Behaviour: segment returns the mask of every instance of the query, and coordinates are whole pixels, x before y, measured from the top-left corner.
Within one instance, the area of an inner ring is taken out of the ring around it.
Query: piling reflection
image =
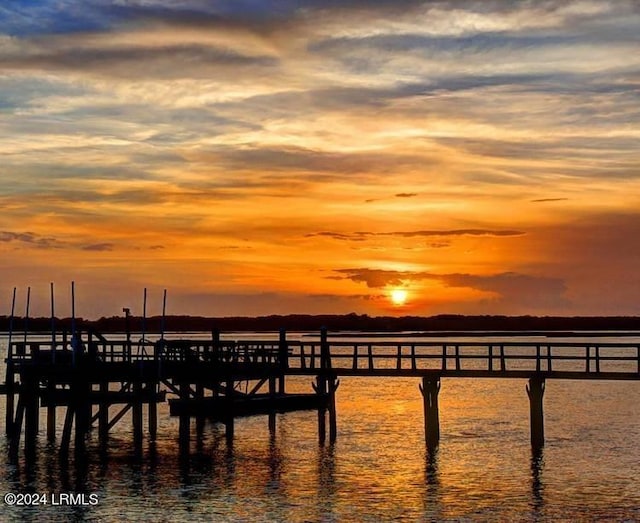
[[[335,506],[337,501],[335,444],[329,445],[319,445],[317,453],[317,466],[318,484],[317,507],[319,517],[324,521],[337,521]]]
[[[430,520],[435,521],[441,520],[443,515],[442,512],[441,486],[438,468],[438,448],[427,447],[425,450],[424,463],[424,513]]]
[[[544,485],[542,476],[544,467],[544,460],[543,449],[532,450],[531,461],[531,484],[532,514],[535,520],[537,520],[542,517],[544,506]]]
[[[281,481],[284,469],[284,459],[280,447],[278,438],[276,436],[275,432],[270,431],[268,455],[269,479],[267,490],[272,492],[276,492],[280,491],[281,485]]]

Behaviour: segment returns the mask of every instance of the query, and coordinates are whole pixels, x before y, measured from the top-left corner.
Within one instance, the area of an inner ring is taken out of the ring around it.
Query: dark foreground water
[[[276,432],[270,435],[265,417],[237,420],[234,444],[227,445],[223,427],[208,423],[198,438],[194,429],[190,456],[181,460],[177,447],[178,421],[169,417],[166,405],[159,408],[159,436],[155,444],[145,440],[142,456],[134,456],[129,415],[114,428],[107,452],[100,452],[95,433],[89,443],[86,460],[60,460],[57,452],[59,441],[49,448],[42,433],[36,463],[28,467],[21,456],[17,464],[9,461],[5,436],[0,435],[0,493],[38,493],[47,497],[46,506],[10,506],[0,501],[0,521],[519,521],[640,521],[640,382],[606,382],[548,381],[545,396],[546,445],[543,454],[532,458],[529,443],[528,403],[524,380],[482,380],[444,379],[440,395],[441,443],[438,452],[429,456],[424,445],[422,406],[417,379],[342,378],[338,394],[338,441],[321,447],[317,440],[317,420],[314,411],[278,415]],[[97,494],[84,505],[60,505],[60,494]],[[310,390],[309,378],[289,382],[290,389]],[[4,421],[4,400],[0,405]]]

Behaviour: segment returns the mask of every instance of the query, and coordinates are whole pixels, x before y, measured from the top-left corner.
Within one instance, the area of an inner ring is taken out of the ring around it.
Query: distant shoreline
[[[212,317],[171,315],[166,317],[154,316],[144,319],[135,315],[125,319],[122,315],[94,320],[75,318],[76,329],[91,330],[99,333],[136,332],[158,333],[164,328],[164,332],[205,332],[215,330],[222,331],[273,332],[281,329],[306,332],[319,331],[323,326],[333,333],[340,332],[347,336],[351,333],[363,332],[374,333],[382,338],[388,333],[405,333],[415,336],[446,336],[463,332],[476,336],[507,335],[511,334],[534,336],[543,336],[547,333],[565,336],[602,336],[615,331],[616,336],[640,336],[640,317],[630,316],[567,317],[545,316],[499,316],[491,315],[481,316],[441,315],[425,317],[411,316],[396,317],[359,315],[353,313],[345,315],[277,315],[254,317]],[[28,318],[26,326],[30,332],[51,332],[52,318]],[[56,330],[71,330],[72,318],[56,318],[54,322]],[[13,332],[25,332],[25,322],[22,317],[14,317],[13,322]],[[8,332],[11,321],[8,316],[0,316],[0,332]]]

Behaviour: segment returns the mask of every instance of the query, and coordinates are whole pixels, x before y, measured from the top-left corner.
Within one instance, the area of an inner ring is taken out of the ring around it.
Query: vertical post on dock
[[[50,377],[47,386],[47,394],[49,398],[49,403],[47,409],[47,439],[50,443],[55,440],[56,428],[56,405],[54,395],[55,397],[55,384]]]
[[[143,391],[142,382],[138,376],[133,383],[132,415],[133,432],[134,440],[134,446],[137,450],[141,447],[143,438]]]
[[[24,339],[25,347],[26,347],[28,335],[28,327],[30,308],[30,300],[31,288],[29,287],[27,288],[26,307],[24,323]]]
[[[195,383],[195,397],[197,401],[195,402],[198,414],[196,416],[196,431],[199,436],[201,435],[204,429],[205,423],[205,416],[201,414],[202,410],[202,406],[205,394],[204,384],[200,383]]]
[[[329,427],[329,439],[331,443],[335,442],[337,438],[337,423],[336,400],[336,392],[340,383],[333,375],[327,380],[328,394],[329,394],[328,399]]]
[[[13,434],[14,413],[15,399],[15,379],[11,352],[11,348],[9,346],[9,357],[6,363],[6,376],[5,380],[6,394],[6,404],[5,427],[5,434],[8,436]]]
[[[232,440],[234,435],[234,424],[233,399],[234,392],[233,381],[232,379],[228,379],[226,383],[225,393],[226,405],[225,428],[225,435],[228,442]]]
[[[72,385],[72,394],[74,398],[75,406],[75,451],[83,451],[85,447],[85,437],[90,427],[91,415],[91,410],[90,395],[92,386],[90,382],[85,379],[81,372],[77,372]]]
[[[212,339],[212,351],[211,358],[213,362],[217,365],[219,362],[220,358],[219,354],[220,350],[219,351],[220,343],[220,333],[219,329],[215,328],[211,331]]]
[[[179,418],[179,443],[182,450],[188,451],[190,436],[190,416],[187,409],[189,408],[189,392],[190,390],[189,383],[185,381],[181,381],[179,385],[179,392],[181,403],[181,410]]]
[[[155,381],[149,381],[147,384],[148,406],[148,427],[150,438],[153,442],[156,438],[157,434],[157,412],[156,393],[158,388]]]
[[[327,381],[324,375],[317,375],[315,384],[312,381],[312,386],[318,397],[318,428],[319,444],[324,445],[326,438],[326,422],[327,400]]]
[[[321,330],[321,365],[321,369],[325,371],[330,370],[331,366],[330,347],[329,348],[327,329],[326,327],[322,327]]]
[[[50,377],[47,384],[47,393],[50,401],[47,410],[47,440],[51,442],[55,440],[56,422],[56,404],[54,398],[55,388],[55,384]],[[56,364],[56,342],[55,319],[54,285],[51,281],[50,286],[51,325],[51,363]]]
[[[425,439],[427,447],[434,450],[438,445],[440,436],[439,423],[439,417],[438,396],[440,389],[440,378],[433,379],[426,376],[422,378],[422,384],[418,385],[423,398],[424,421],[425,435]]]
[[[276,414],[274,406],[275,405],[276,387],[276,378],[277,377],[273,376],[269,378],[269,399],[271,403],[268,416],[269,431],[272,434],[276,431]]]
[[[530,378],[526,389],[530,405],[531,445],[533,450],[540,450],[544,445],[544,427],[543,404],[543,398],[545,387],[545,379],[535,376]]]
[[[13,290],[11,313],[9,321],[9,330],[7,346],[8,351],[8,355],[6,363],[6,376],[5,380],[6,390],[6,402],[5,425],[5,431],[6,435],[13,434],[13,427],[14,405],[15,400],[14,391],[14,375],[13,364],[12,339],[16,297],[16,286]]]
[[[280,370],[278,391],[281,395],[285,393],[285,372],[289,369],[288,352],[288,346],[286,336],[286,329],[280,329],[279,336],[279,360]]]
[[[70,443],[73,422],[74,414],[74,406],[73,401],[69,403],[66,409],[65,419],[60,447],[60,455],[64,457],[68,454]]]
[[[326,415],[330,402],[329,394],[330,388],[330,379],[328,375],[331,369],[330,350],[328,342],[327,328],[322,326],[320,336],[320,361],[321,373],[317,378],[314,388],[317,394],[321,395],[320,406],[318,410],[318,422],[319,440],[320,444],[324,444],[326,437]]]
[[[81,341],[78,337],[76,329],[75,308],[75,283],[73,280],[71,283],[71,311],[72,315],[71,320],[71,331],[72,359],[72,363],[75,368],[78,359],[78,355],[81,350]],[[77,417],[77,412],[76,415],[76,425],[78,420]]]
[[[38,431],[39,400],[38,395],[38,382],[32,372],[27,373],[23,371],[22,376],[23,381],[22,386],[21,395],[24,395],[25,401],[25,454],[29,457],[34,457]]]
[[[144,348],[144,343],[146,335],[146,316],[147,294],[147,289],[145,286],[143,293],[143,312],[141,328],[142,332],[141,333],[141,340],[140,342],[143,346]]]
[[[108,441],[109,421],[108,417],[109,411],[109,405],[107,401],[108,389],[108,382],[103,380],[100,384],[100,391],[101,399],[99,403],[98,422],[99,437],[100,443],[104,445]]]

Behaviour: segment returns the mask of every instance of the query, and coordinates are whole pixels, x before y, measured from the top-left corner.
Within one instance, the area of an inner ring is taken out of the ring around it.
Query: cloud
[[[533,203],[556,202],[561,201],[566,201],[570,199],[568,198],[541,198],[543,199],[539,199],[529,200]]]
[[[95,243],[97,244],[92,244],[83,246],[81,250],[90,251],[94,251],[98,252],[111,251],[114,249],[115,245],[112,243]]]
[[[85,251],[89,251],[102,252],[114,250],[115,244],[108,242],[87,244],[77,240],[62,240],[49,236],[44,236],[31,232],[22,232],[0,231],[0,243],[17,243],[25,247],[30,247],[40,249],[77,249]]]
[[[390,286],[406,285],[413,281],[430,280],[439,282],[446,287],[471,289],[492,295],[481,299],[480,303],[490,306],[493,311],[506,311],[512,313],[519,313],[523,311],[558,310],[568,307],[570,303],[566,295],[568,289],[563,279],[509,272],[486,275],[479,275],[459,273],[443,274],[427,272],[395,271],[363,268],[358,269],[340,269],[333,271],[345,276],[331,277],[346,279],[358,283],[364,283],[368,287],[374,289]]]
[[[229,68],[237,75],[244,67],[252,69],[259,67],[271,68],[277,65],[278,61],[275,57],[263,55],[251,56],[240,53],[233,50],[203,45],[180,45],[156,47],[134,46],[114,48],[95,48],[71,47],[55,48],[55,40],[50,40],[43,47],[35,46],[27,51],[16,54],[6,53],[0,54],[0,66],[6,69],[19,70],[66,71],[90,72],[125,77],[155,77],[164,78],[205,77],[213,73]],[[178,62],[182,65],[177,69],[169,64]]]
[[[376,269],[361,268],[359,269],[337,269],[333,271],[345,276],[331,277],[333,279],[346,279],[358,283],[364,283],[370,288],[381,288],[389,285],[394,286],[401,285],[404,281],[422,279],[432,276],[426,273],[404,272]]]
[[[394,236],[407,238],[422,237],[445,237],[468,236],[510,237],[526,235],[526,232],[515,230],[468,229],[452,229],[450,230],[425,230],[407,231],[385,232],[364,231],[349,233],[343,233],[328,231],[307,234],[305,237],[326,237],[338,240],[351,241],[363,241],[369,238]]]
[[[453,274],[438,275],[436,278],[448,287],[464,287],[497,294],[497,304],[517,304],[520,309],[542,309],[551,310],[564,307],[568,304],[566,296],[567,286],[563,279],[535,276],[510,272],[489,275]]]
[[[0,242],[7,243],[17,243],[40,249],[57,249],[65,247],[66,244],[52,237],[43,236],[30,232],[22,232],[0,231]]]

